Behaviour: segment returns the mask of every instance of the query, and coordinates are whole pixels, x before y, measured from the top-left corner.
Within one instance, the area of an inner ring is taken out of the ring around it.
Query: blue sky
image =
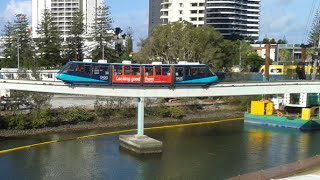
[[[306,38],[306,34],[310,28],[314,15],[310,15],[313,8],[311,7],[315,7],[313,12],[315,12],[320,3],[316,0],[316,4],[312,4],[314,0],[262,0],[261,5],[260,32],[260,39],[265,38],[263,37],[282,38],[285,36],[289,43],[303,43]],[[135,47],[140,38],[147,38],[148,26],[148,0],[106,0],[106,2],[111,8],[112,17],[114,21],[113,26],[116,27],[121,27],[125,32],[128,27],[132,27],[134,32],[134,39]],[[17,13],[26,13],[31,18],[31,0],[1,0],[0,7],[0,26],[3,26],[3,23],[9,20]]]

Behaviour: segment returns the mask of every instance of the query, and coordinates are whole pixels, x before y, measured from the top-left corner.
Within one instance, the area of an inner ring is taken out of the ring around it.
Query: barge
[[[279,100],[279,98],[268,100],[252,101],[250,111],[244,114],[244,122],[249,123],[265,125],[280,127],[293,128],[299,129],[302,131],[307,131],[320,130],[319,105],[319,94],[285,94],[284,97]]]

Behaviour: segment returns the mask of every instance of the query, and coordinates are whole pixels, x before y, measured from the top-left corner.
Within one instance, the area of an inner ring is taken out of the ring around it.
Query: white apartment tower
[[[201,26],[205,24],[205,1],[207,0],[162,0],[161,4],[161,8],[160,10],[161,14],[160,19],[162,24],[166,24],[170,22],[182,21],[186,21],[190,22],[196,26]]]
[[[150,11],[160,11],[161,14],[160,19],[160,24],[166,24],[171,22],[182,21],[186,21],[190,22],[196,26],[208,25],[212,26],[224,36],[226,37],[237,36],[251,37],[254,39],[258,39],[259,35],[259,28],[260,6],[260,0],[161,0],[160,5],[160,9],[150,9]],[[156,3],[156,0],[150,0],[150,2]],[[149,14],[154,14],[153,12],[149,12]]]
[[[59,29],[62,33],[65,38],[68,34],[73,16],[73,14],[79,10],[84,14],[84,22],[86,29],[86,33],[90,32],[92,24],[96,16],[96,11],[99,6],[103,5],[104,0],[32,0],[32,31],[33,37],[37,37],[37,33],[36,30],[42,19],[43,13],[45,9],[49,9],[51,11],[54,21],[57,25]]]

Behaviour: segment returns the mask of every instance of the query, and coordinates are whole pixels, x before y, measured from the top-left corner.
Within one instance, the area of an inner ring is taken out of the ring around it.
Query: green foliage
[[[182,107],[171,107],[169,108],[170,112],[170,117],[178,119],[180,119],[184,117],[186,112],[185,113],[185,109]]]
[[[113,34],[109,32],[112,26],[112,22],[110,8],[111,7],[103,5],[98,7],[97,10],[96,18],[94,19],[94,23],[92,28],[93,30],[93,37],[94,41],[98,44],[97,48],[93,50],[92,54],[93,60],[103,59],[102,58],[103,54],[104,54],[106,58],[112,62],[116,60],[116,58],[115,51],[114,51],[106,45],[111,42],[113,37]],[[104,50],[104,53],[101,52]],[[110,57],[107,56],[110,55]]]
[[[85,26],[83,22],[84,20],[84,16],[82,12],[80,11],[77,12],[73,14],[72,21],[70,31],[70,35],[67,39],[68,46],[68,50],[69,50],[67,55],[68,60],[73,60],[82,61],[84,57],[83,53],[83,49],[84,41],[83,35],[85,31]]]
[[[32,117],[31,122],[31,126],[34,128],[42,128],[47,126],[51,120],[50,109],[48,106],[42,106],[41,108],[37,109],[34,110],[31,117]]]
[[[289,60],[290,54],[289,50],[287,49],[280,49],[279,54],[279,56],[280,60],[284,62]]]
[[[161,61],[164,63],[175,63],[179,60],[183,60],[192,62],[195,61],[207,64],[211,64],[218,69],[228,64],[231,59],[235,58],[233,53],[229,53],[233,46],[229,41],[224,40],[222,35],[211,27],[203,26],[205,27],[195,27],[191,24],[187,22],[176,22],[165,25],[161,25],[154,28],[149,38],[140,42],[141,51],[133,60],[143,63],[153,61]]]
[[[8,116],[6,116],[7,120],[7,128],[10,129],[15,129],[20,130],[27,129],[30,125],[30,120],[28,114],[16,113],[15,114]]]
[[[164,118],[165,117],[169,117],[173,118],[180,119],[184,117],[186,113],[186,109],[185,108],[180,106],[178,107],[159,106],[157,107],[155,107],[152,112],[152,115],[159,116]]]
[[[255,52],[250,54],[246,57],[244,64],[245,63],[246,66],[250,66],[250,72],[258,72],[260,68],[264,63],[265,60],[256,53]]]
[[[241,96],[237,97],[226,97],[225,96],[224,101],[231,105],[237,105],[238,109],[238,110],[242,111],[246,111],[250,106],[251,101],[256,100],[260,100],[263,98],[260,96]]]
[[[16,47],[17,40],[14,32],[15,28],[13,24],[11,22],[7,22],[4,28],[4,35],[6,38],[5,37],[4,48],[4,56],[6,58],[2,61],[1,62],[1,67],[12,68],[16,68],[17,66],[17,45]]]
[[[45,9],[43,14],[42,19],[37,30],[38,35],[39,33],[39,38],[36,39],[36,44],[38,48],[37,53],[39,54],[37,58],[38,59],[37,64],[40,67],[44,67],[51,68],[57,65],[62,64],[62,59],[60,55],[61,46],[62,42],[62,38],[60,37],[60,33],[55,23],[53,23],[53,18],[49,10]]]
[[[34,55],[33,57],[34,52],[33,39],[32,41],[31,35],[31,31],[28,30],[29,26],[29,22],[27,16],[24,14],[16,14],[15,16],[14,25],[15,33],[14,33],[16,45],[16,47],[20,47],[19,50],[20,67],[23,68],[29,69],[34,66],[35,66]]]
[[[319,43],[320,31],[320,19],[319,12],[317,12],[314,18],[313,23],[311,29],[309,33],[308,42],[310,44],[314,47],[317,47]]]
[[[80,107],[74,107],[76,108],[60,109],[59,112],[59,118],[63,124],[73,124],[84,121],[93,121],[95,117],[94,113],[88,111]]]
[[[270,39],[268,38],[264,38],[262,42],[262,44],[270,44]]]

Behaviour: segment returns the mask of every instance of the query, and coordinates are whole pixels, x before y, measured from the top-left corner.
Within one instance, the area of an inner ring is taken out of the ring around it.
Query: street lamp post
[[[102,44],[102,58],[104,61],[104,44]]]

